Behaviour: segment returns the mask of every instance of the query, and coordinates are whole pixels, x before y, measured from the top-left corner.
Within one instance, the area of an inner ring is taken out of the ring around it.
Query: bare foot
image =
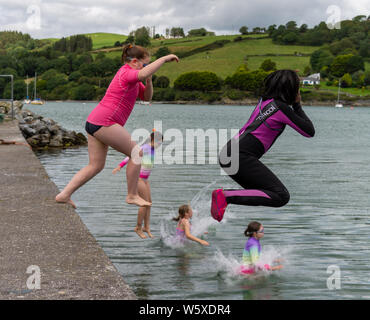
[[[144,234],[142,229],[137,227],[136,226],[134,230],[139,236],[140,237],[143,239],[146,239],[147,238],[145,234]]]
[[[152,204],[152,203],[146,201],[139,196],[138,195],[134,196],[129,196],[129,194],[126,198],[126,202],[129,204],[134,204],[140,207],[149,206],[153,205]]]
[[[59,193],[55,198],[56,202],[61,203],[68,203],[72,205],[72,207],[76,209],[76,206],[74,202],[68,197],[65,197],[61,194],[63,193]]]
[[[149,229],[143,228],[142,230],[147,233],[150,238],[154,238],[154,237],[151,233]]]

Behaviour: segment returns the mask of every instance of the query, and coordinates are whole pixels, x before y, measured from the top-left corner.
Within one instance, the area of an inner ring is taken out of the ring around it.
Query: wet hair
[[[179,207],[178,212],[179,214],[177,218],[173,218],[174,221],[179,221],[184,218],[186,213],[190,211],[191,209],[190,205],[186,204],[187,205],[183,205]]]
[[[163,135],[159,132],[154,129],[153,130],[150,136],[151,141],[152,145],[154,142],[161,142],[162,144],[163,140]]]
[[[143,47],[136,45],[129,44],[123,47],[121,62],[124,63],[128,62],[135,58],[138,59],[142,59],[150,56],[149,52]]]
[[[265,100],[272,99],[276,99],[291,105],[295,102],[299,89],[300,85],[300,81],[298,76],[296,72],[292,70],[278,70],[268,75],[264,80],[262,92],[262,99]]]
[[[262,224],[256,221],[253,221],[249,223],[247,228],[244,233],[246,237],[252,237],[253,235],[253,233],[258,232]]]

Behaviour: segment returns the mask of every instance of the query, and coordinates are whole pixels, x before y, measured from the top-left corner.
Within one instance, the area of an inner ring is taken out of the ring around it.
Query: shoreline
[[[164,104],[187,105],[219,105],[242,106],[252,106],[257,104],[260,101],[256,99],[245,99],[243,100],[238,100],[216,101],[211,103],[206,101],[201,101],[197,100],[191,101],[184,101],[180,100],[176,101],[151,101],[150,104]],[[312,100],[308,101],[303,101],[302,106],[331,106],[335,107],[337,101],[321,101]],[[358,100],[350,102],[341,101],[344,107],[370,107],[370,100]],[[98,104],[100,101],[88,100],[90,101],[78,100],[63,100],[65,101],[57,100],[48,100],[44,102],[61,103],[79,103],[83,104],[94,103]],[[28,105],[25,103],[24,107]]]

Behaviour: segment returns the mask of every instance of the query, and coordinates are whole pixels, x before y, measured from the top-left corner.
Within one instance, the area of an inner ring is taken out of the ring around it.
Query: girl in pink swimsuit
[[[192,208],[188,205],[182,205],[179,209],[179,214],[177,218],[173,218],[174,221],[178,221],[178,224],[176,230],[176,237],[180,242],[184,242],[186,238],[187,239],[197,242],[205,246],[209,246],[208,242],[192,235],[191,232],[191,225],[189,220],[190,220],[193,214]]]
[[[138,192],[141,197],[148,202],[152,202],[151,197],[151,191],[149,181],[149,177],[153,168],[155,149],[161,145],[163,141],[163,137],[161,133],[157,132],[153,129],[149,139],[142,144],[141,149],[143,152],[139,181],[138,182]],[[143,233],[146,232],[150,238],[154,238],[150,230],[150,215],[151,207],[140,207],[138,211],[137,225],[134,230],[143,240],[148,237]],[[130,157],[126,157],[113,171],[113,174],[115,174],[121,170],[129,161]],[[144,228],[142,226],[144,221]]]
[[[151,202],[146,201],[139,196],[138,191],[138,181],[140,173],[142,152],[135,142],[131,140],[131,136],[124,126],[133,108],[138,97],[145,101],[150,101],[153,95],[152,76],[164,63],[172,61],[179,61],[178,57],[172,54],[162,57],[151,63],[150,62],[150,54],[144,47],[128,45],[123,48],[122,61],[124,64],[118,71],[109,86],[104,97],[87,118],[86,127],[88,138],[89,164],[78,172],[67,185],[56,197],[56,202],[69,203],[74,207],[76,207],[71,199],[71,195],[79,188],[100,172],[104,168],[108,149],[109,146],[122,153],[130,157],[127,166],[126,174],[128,194],[126,198],[127,203],[139,206],[150,206]],[[146,86],[141,83],[145,81]]]

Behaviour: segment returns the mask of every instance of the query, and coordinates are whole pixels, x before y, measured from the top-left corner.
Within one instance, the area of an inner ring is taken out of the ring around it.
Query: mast
[[[341,83],[339,79],[338,86],[338,92],[337,103],[339,104],[340,89],[340,85]]]
[[[34,100],[37,100],[36,84],[37,82],[37,74],[35,71],[34,89]]]
[[[27,93],[26,97],[28,98],[26,98],[28,101],[29,97],[29,87],[28,78],[28,74],[27,76]]]

